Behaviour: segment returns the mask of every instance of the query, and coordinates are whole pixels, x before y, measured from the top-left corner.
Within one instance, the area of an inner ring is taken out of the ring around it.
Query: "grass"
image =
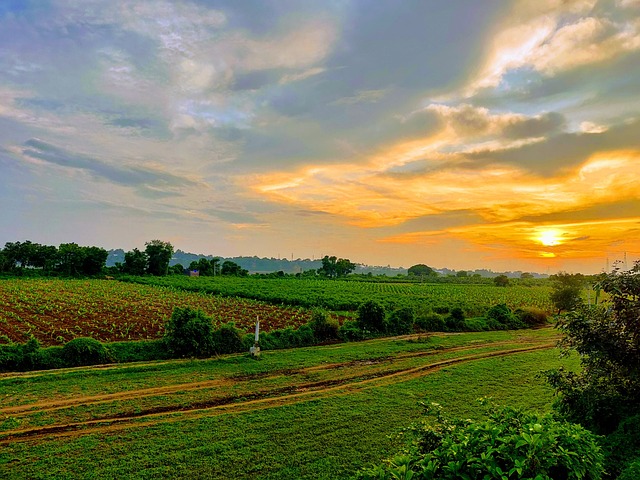
[[[467,417],[476,416],[475,399],[490,395],[500,403],[526,406],[542,411],[549,411],[553,392],[536,374],[563,364],[576,367],[577,358],[560,360],[555,348],[444,366],[439,370],[389,382],[339,386],[329,395],[310,395],[286,404],[277,395],[244,409],[241,400],[216,410],[203,410],[195,416],[186,411],[159,416],[150,423],[147,418],[134,419],[126,429],[44,436],[6,442],[0,449],[0,477],[15,478],[262,478],[266,479],[343,478],[363,466],[379,461],[398,449],[403,440],[393,436],[420,416],[419,401],[436,401],[455,414]],[[241,396],[261,389],[267,391],[314,381],[363,376],[388,369],[408,368],[452,357],[529,344],[551,342],[554,331],[548,330],[463,334],[417,339],[381,339],[367,342],[269,352],[259,362],[239,355],[210,360],[184,361],[118,366],[105,369],[88,368],[0,377],[1,410],[8,405],[22,405],[45,399],[73,399],[77,394],[91,395],[190,382],[224,380],[226,385],[192,394],[163,394],[145,401],[162,403],[189,402],[224,394],[224,388]],[[120,409],[148,408],[144,403],[97,404],[49,413],[9,417],[2,429],[16,428],[15,422],[71,421]],[[343,363],[342,368],[324,368],[335,363]],[[447,349],[462,347],[469,350],[453,351]]]

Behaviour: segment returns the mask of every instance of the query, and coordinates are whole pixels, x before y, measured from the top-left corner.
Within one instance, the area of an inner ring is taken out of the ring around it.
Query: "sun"
[[[537,239],[542,245],[547,246],[553,246],[557,245],[561,243],[560,238],[562,234],[558,230],[552,229],[545,229],[538,235]]]

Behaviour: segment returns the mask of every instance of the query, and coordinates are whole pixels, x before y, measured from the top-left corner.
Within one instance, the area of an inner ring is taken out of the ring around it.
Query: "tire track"
[[[193,403],[187,406],[166,406],[84,421],[63,423],[41,427],[9,430],[0,433],[0,445],[21,441],[38,441],[48,437],[62,437],[103,433],[132,428],[149,427],[161,422],[173,422],[197,419],[201,417],[279,407],[305,401],[330,398],[334,396],[351,394],[365,389],[390,385],[419,378],[447,366],[472,362],[490,358],[554,348],[556,343],[549,343],[538,345],[479,353],[438,361],[415,367],[378,372],[354,378],[344,378],[259,391],[254,393],[227,396],[206,402]]]

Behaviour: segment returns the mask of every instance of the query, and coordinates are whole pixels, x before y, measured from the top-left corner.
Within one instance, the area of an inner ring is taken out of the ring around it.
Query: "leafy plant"
[[[214,353],[215,349],[213,334],[213,325],[211,319],[199,310],[194,310],[188,307],[176,307],[165,326],[164,341],[167,348],[173,354],[184,357],[189,356],[204,357],[209,356]]]
[[[382,332],[384,329],[385,309],[380,304],[372,300],[368,300],[359,306],[357,312],[357,320],[360,327],[363,330],[371,332]]]
[[[111,360],[109,353],[102,343],[92,338],[84,337],[79,337],[68,342],[63,346],[61,355],[65,363],[70,366],[80,366],[93,365],[105,363],[109,363]]]
[[[235,353],[243,351],[242,332],[236,328],[234,322],[230,322],[220,326],[211,333],[214,347],[213,347],[215,354],[222,354]]]
[[[441,480],[478,479],[537,479],[598,480],[603,476],[603,457],[595,435],[578,425],[555,420],[549,415],[541,415],[521,409],[509,407],[488,406],[488,418],[480,422],[447,417],[438,404],[424,405],[426,417],[408,430],[414,435],[414,441],[407,451],[390,459],[385,465],[378,466],[359,472],[358,479],[437,479]]]
[[[415,319],[415,315],[413,309],[409,307],[402,307],[390,312],[385,324],[385,330],[389,333],[397,335],[410,334],[413,330]]]

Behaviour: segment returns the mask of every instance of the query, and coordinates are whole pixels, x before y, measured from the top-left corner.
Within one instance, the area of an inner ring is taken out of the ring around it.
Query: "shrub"
[[[640,415],[636,415],[628,418],[621,422],[617,429],[605,438],[602,444],[605,455],[605,468],[608,475],[612,478],[616,478],[624,471],[626,466],[633,462],[640,462]],[[638,480],[640,476],[630,477]],[[640,467],[640,463],[638,463],[635,468]]]
[[[0,345],[0,370],[9,371],[31,370],[37,368],[40,345],[36,338],[32,337],[25,344],[18,344]]]
[[[188,307],[182,308],[177,306],[173,312],[171,317],[165,325],[164,342],[168,351],[175,355],[183,357],[189,356],[204,357],[209,356],[214,353],[213,326],[211,319],[199,310],[194,310]]]
[[[444,320],[441,316],[436,313],[425,313],[427,314],[418,315],[415,320],[416,326],[422,331],[434,332],[435,331],[443,331],[446,329]]]
[[[638,480],[640,477],[640,458],[634,461],[627,466],[621,473],[617,478],[617,480]]]
[[[361,330],[372,332],[382,332],[384,328],[385,311],[383,307],[372,299],[363,303],[358,307],[357,314],[357,321]]]
[[[102,364],[111,362],[110,356],[104,345],[99,341],[92,338],[84,337],[79,337],[67,342],[62,349],[62,357],[66,365],[71,366],[82,366]]]
[[[548,317],[546,313],[542,310],[534,307],[524,307],[518,309],[514,311],[515,316],[524,324],[528,327],[533,327],[546,325],[548,322]]]
[[[487,312],[485,316],[487,320],[492,321],[508,329],[515,329],[522,328],[525,326],[512,312],[506,304],[499,304],[490,308]]]
[[[364,340],[366,337],[365,333],[360,327],[359,322],[355,321],[345,321],[339,329],[338,334],[339,338],[344,341],[357,341]]]
[[[445,324],[447,329],[451,331],[459,331],[464,329],[465,323],[465,317],[464,312],[460,307],[456,307],[450,310],[450,314],[445,320]]]
[[[234,322],[230,322],[221,325],[216,329],[212,333],[213,347],[214,353],[219,354],[237,353],[243,351],[242,332],[236,328]]]
[[[413,309],[409,307],[403,307],[391,312],[386,320],[385,325],[386,326],[385,330],[389,333],[399,335],[412,333],[415,320],[415,315]]]
[[[331,340],[338,339],[338,333],[339,325],[338,321],[328,316],[325,311],[317,309],[312,312],[312,318],[308,325],[311,329],[316,340],[320,342]]]
[[[477,422],[446,417],[436,403],[426,407],[427,418],[410,429],[415,439],[408,453],[394,457],[387,464],[362,471],[358,479],[380,479],[405,478],[451,480],[464,478],[513,479],[553,479],[598,480],[603,476],[603,457],[595,435],[578,425],[555,420],[549,415],[542,416],[525,410],[508,407],[490,407],[488,419]]]

